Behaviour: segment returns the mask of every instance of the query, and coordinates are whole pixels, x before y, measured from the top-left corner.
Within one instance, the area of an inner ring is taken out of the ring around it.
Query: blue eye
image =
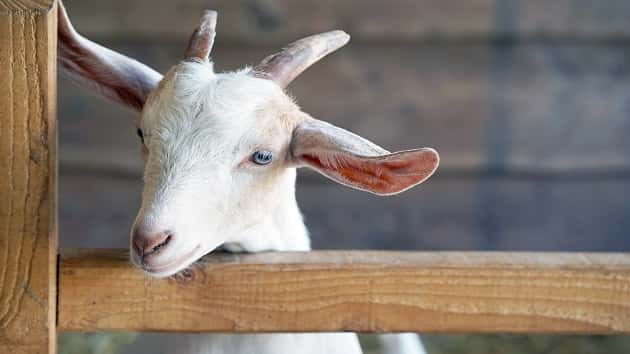
[[[272,162],[273,156],[271,152],[269,151],[256,151],[252,156],[252,161],[257,164],[260,165],[266,165]]]

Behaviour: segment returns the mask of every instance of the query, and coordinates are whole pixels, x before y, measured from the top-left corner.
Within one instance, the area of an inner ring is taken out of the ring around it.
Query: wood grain
[[[67,6],[78,27],[88,35],[101,38],[152,39],[185,41],[199,19],[203,9],[213,9],[219,12],[217,41],[223,43],[276,43],[285,44],[301,36],[338,28],[346,31],[359,41],[431,42],[447,40],[468,41],[486,41],[496,39],[513,39],[520,40],[539,39],[601,40],[618,39],[627,40],[630,36],[630,25],[626,19],[630,6],[626,1],[612,0],[600,1],[596,4],[585,4],[583,0],[546,0],[512,1],[473,0],[464,2],[453,0],[349,0],[325,1],[297,0],[188,0],[175,2],[167,0],[114,0],[105,2],[92,0],[66,0]]]
[[[218,10],[217,42],[280,43],[284,45],[302,36],[338,28],[350,31],[355,38],[430,37],[471,35],[489,33],[492,27],[493,0],[472,0],[464,4],[455,0],[442,0],[438,7],[436,1],[430,0],[359,1],[355,0],[330,1],[282,0],[267,1],[263,0],[232,1],[226,0],[191,0],[175,2],[168,1],[137,0],[130,2],[117,0],[109,2],[67,0],[66,4],[71,17],[76,18],[75,23],[86,35],[103,38],[127,38],[173,40],[185,40],[196,25],[204,9]],[[147,9],[152,10],[147,17]]]
[[[630,333],[630,254],[494,253],[455,253],[347,252],[275,253],[244,255],[215,254],[207,257],[180,276],[163,280],[149,278],[131,266],[124,251],[72,251],[61,256],[60,271],[59,329],[63,331],[91,331],[114,330],[203,332],[344,331],[376,332],[403,331],[433,332],[596,333]]]
[[[0,101],[0,353],[55,353],[56,347],[55,314],[56,308],[56,257],[57,251],[55,191],[56,187],[56,126],[55,117],[56,95],[56,8],[53,1],[15,1],[1,0],[0,5]]]

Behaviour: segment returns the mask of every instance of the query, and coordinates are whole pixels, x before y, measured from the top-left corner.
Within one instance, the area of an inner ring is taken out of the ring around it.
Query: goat
[[[284,90],[289,83],[312,64],[347,43],[350,36],[339,30],[315,35],[297,41],[253,67],[234,72],[216,73],[209,55],[213,45],[217,14],[208,10],[191,37],[183,59],[163,76],[147,66],[88,40],[75,31],[61,2],[59,12],[59,66],[71,80],[84,85],[105,97],[140,113],[137,127],[142,145],[145,166],[142,204],[131,231],[131,261],[150,276],[165,277],[178,273],[209,252],[220,247],[232,252],[285,251],[305,251],[310,249],[309,237],[295,198],[296,167],[308,167],[341,184],[380,195],[397,194],[430,178],[438,165],[439,157],[435,149],[423,148],[392,153],[352,133],[314,118],[303,112]],[[290,354],[309,353],[349,354],[362,353],[356,335],[351,333],[230,335],[220,333],[190,338],[176,352],[228,354],[247,353]],[[416,336],[405,335],[391,345],[400,352],[421,353],[423,349]]]

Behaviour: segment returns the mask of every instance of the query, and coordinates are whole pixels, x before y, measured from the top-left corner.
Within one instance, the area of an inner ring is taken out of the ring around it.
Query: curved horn
[[[187,48],[185,54],[185,60],[191,60],[204,62],[208,60],[213,44],[216,33],[217,11],[207,10],[206,9],[199,25],[192,34]]]
[[[267,57],[252,69],[252,75],[274,81],[280,86],[284,88],[300,74],[313,64],[325,56],[343,46],[349,41],[350,37],[346,32],[336,30],[310,36],[299,40],[290,44],[282,51]]]
[[[74,30],[65,8],[60,0],[58,10],[58,60],[60,71],[73,81],[98,93],[106,98],[131,108],[137,111],[141,110],[150,92],[155,89],[163,76],[149,67],[133,59],[99,45],[83,37]]]

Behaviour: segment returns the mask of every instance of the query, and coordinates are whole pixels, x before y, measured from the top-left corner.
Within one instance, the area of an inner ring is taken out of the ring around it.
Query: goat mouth
[[[183,256],[176,259],[165,264],[152,264],[151,259],[144,259],[141,263],[141,268],[146,272],[152,275],[157,276],[166,276],[171,275],[185,268],[196,261],[198,257],[197,254],[200,248],[202,248],[198,245]]]

